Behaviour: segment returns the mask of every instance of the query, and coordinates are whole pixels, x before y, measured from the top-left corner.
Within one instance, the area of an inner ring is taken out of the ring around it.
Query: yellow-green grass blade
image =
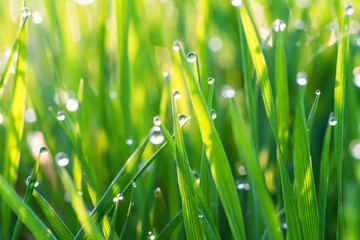
[[[166,207],[165,199],[160,187],[157,187],[154,192],[154,200],[153,205],[151,211],[151,225],[155,231],[156,233],[160,233],[161,230],[166,226],[168,219],[168,215]]]
[[[9,124],[7,130],[5,152],[3,168],[3,175],[5,180],[12,186],[14,186],[18,176],[18,171],[20,159],[20,145],[23,135],[24,118],[26,95],[26,80],[25,76],[26,64],[26,25],[24,25],[24,29],[19,38],[18,59],[16,68],[12,95],[9,112]],[[6,237],[9,229],[9,223],[10,211],[4,202],[1,209],[2,215],[3,233]]]
[[[72,207],[74,210],[79,221],[83,226],[88,237],[92,239],[104,239],[104,237],[101,233],[99,229],[99,227],[96,223],[96,221],[89,216],[88,211],[81,197],[79,196],[77,191],[72,181],[70,176],[66,170],[62,168],[59,167],[60,175],[64,185],[69,195],[71,202]]]
[[[22,199],[18,196],[13,188],[5,179],[1,174],[0,177],[0,194],[2,198],[2,201],[10,207],[24,224],[32,233],[37,239],[42,240],[56,239],[56,237],[52,234],[50,230],[40,219],[27,204],[24,203]]]
[[[240,14],[252,61],[260,81],[260,88],[265,108],[276,143],[279,163],[281,183],[282,190],[287,222],[289,239],[297,239],[301,238],[301,229],[298,211],[292,189],[288,173],[285,165],[280,146],[280,143],[277,132],[275,106],[272,92],[264,57],[260,49],[260,44],[256,33],[256,29],[251,20],[248,10],[242,5],[240,7]]]
[[[67,240],[71,240],[74,239],[74,236],[66,225],[51,206],[41,194],[35,189],[32,194],[35,199],[36,200],[45,216],[53,228],[57,236],[61,239]]]
[[[330,146],[332,127],[330,124],[328,124],[323,144],[321,159],[320,172],[319,194],[319,219],[320,223],[319,227],[320,231],[320,239],[323,240],[325,239],[325,234],[326,214],[326,210],[327,194],[328,190],[329,172],[329,160]]]
[[[193,71],[187,60],[182,48],[179,52],[183,74],[191,100],[192,104],[200,130],[203,142],[205,144],[206,154],[209,161],[212,174],[215,183],[231,229],[234,239],[246,239],[245,231],[240,204],[238,198],[234,181],[228,160],[218,134],[213,123],[209,117],[209,113],[202,94],[201,93]]]
[[[176,158],[178,181],[182,202],[183,215],[186,235],[188,239],[206,239],[205,229],[202,217],[199,217],[199,213],[201,210],[196,199],[195,190],[192,179],[192,172],[190,171],[189,164],[185,148],[184,141],[178,117],[179,113],[178,112],[175,96],[175,94],[172,94],[172,102],[173,122],[173,126],[175,133]]]
[[[248,132],[247,127],[233,98],[230,101],[230,105],[232,121],[232,127],[234,135],[236,145],[240,155],[241,155],[245,164],[247,174],[251,179],[250,184],[252,184],[251,187],[255,192],[255,198],[259,199],[259,203],[260,211],[264,219],[265,224],[267,228],[270,239],[282,239],[282,235],[278,228],[280,228],[280,222],[276,215],[275,208],[270,195],[265,185],[262,172],[260,167],[258,158],[256,155],[254,147],[249,140],[250,137]]]
[[[12,62],[14,58],[15,53],[18,48],[19,44],[21,40],[21,37],[24,31],[26,25],[25,25],[28,18],[29,17],[25,17],[23,20],[23,21],[18,32],[12,47],[10,55],[7,61],[4,69],[1,76],[0,83],[0,98],[3,92],[3,87],[6,83],[8,78],[7,78]]]
[[[313,104],[308,117],[306,125],[307,125],[307,128],[309,143],[311,139],[311,133],[313,126],[314,121],[317,109],[320,96],[320,90],[316,90],[316,96]]]
[[[181,209],[176,215],[164,228],[158,235],[157,238],[158,240],[167,239],[168,239],[170,235],[181,222],[183,219],[183,214]]]
[[[345,106],[346,86],[346,71],[347,59],[349,44],[349,28],[350,16],[346,14],[344,18],[341,33],[342,37],[339,43],[338,48],[336,70],[335,82],[334,95],[334,115],[337,121],[337,123],[334,128],[334,145],[337,162],[338,195],[338,206],[337,235],[338,239],[345,239],[344,226],[344,221],[342,201],[343,196],[342,191],[343,153],[344,129],[344,110]]]
[[[276,34],[276,65],[275,69],[276,75],[276,115],[278,134],[280,144],[283,158],[286,161],[288,154],[289,125],[289,102],[288,85],[285,54],[284,49],[284,45],[283,32],[279,30]]]
[[[313,170],[310,156],[310,152],[305,116],[304,104],[303,102],[305,94],[306,86],[300,86],[296,109],[294,128],[294,142],[293,153],[294,171],[296,186],[296,194],[299,213],[299,217],[301,222],[303,237],[306,239],[319,239],[319,216],[314,179],[313,174]]]
[[[136,187],[133,187],[132,189],[129,205],[127,215],[124,223],[122,229],[119,239],[120,240],[124,239],[125,234],[127,225],[128,225],[128,223],[131,211],[133,207],[134,203],[134,192]],[[113,228],[115,227],[114,225]]]

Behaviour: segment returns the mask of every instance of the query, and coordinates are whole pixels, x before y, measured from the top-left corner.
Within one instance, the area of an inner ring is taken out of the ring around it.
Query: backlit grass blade
[[[313,104],[308,117],[306,125],[307,125],[308,137],[310,142],[311,137],[311,133],[316,112],[320,96],[320,90],[316,90],[316,97]]]
[[[65,169],[61,168],[59,168],[62,181],[68,193],[71,200],[71,204],[76,214],[78,219],[83,226],[88,236],[88,237],[96,239],[104,239],[104,237],[101,233],[99,229],[99,227],[94,220],[88,215],[88,211],[82,199],[78,194],[72,181],[70,176]]]
[[[186,235],[188,239],[206,239],[205,229],[204,225],[203,220],[199,215],[200,210],[197,201],[196,202],[195,188],[192,181],[192,173],[189,168],[189,164],[185,148],[184,141],[178,117],[179,113],[178,112],[175,95],[173,91],[172,98],[173,126],[175,133],[176,158],[178,181],[182,202],[183,215],[184,220]]]
[[[165,199],[160,187],[157,187],[154,192],[154,200],[153,205],[151,211],[151,225],[155,231],[157,233],[158,233],[166,226],[168,219],[168,214],[165,202]]]
[[[269,119],[272,130],[276,143],[279,163],[281,182],[287,222],[289,239],[296,239],[301,238],[301,230],[298,212],[289,177],[283,157],[278,136],[276,124],[276,117],[274,100],[268,75],[264,57],[260,49],[260,44],[257,36],[255,27],[252,23],[247,9],[242,4],[240,7],[240,14],[248,44],[252,60],[256,71],[260,81],[260,88],[266,112]]]
[[[168,239],[170,235],[180,223],[183,219],[183,216],[182,209],[164,228],[158,235],[157,238],[158,240],[167,239]]]
[[[344,124],[344,110],[345,106],[346,86],[346,79],[347,59],[349,44],[349,27],[350,17],[346,12],[343,22],[341,33],[342,37],[339,43],[338,47],[338,51],[336,69],[335,83],[334,96],[334,115],[337,121],[337,123],[334,128],[334,144],[337,163],[338,194],[338,206],[337,235],[338,239],[345,239],[344,226],[344,221],[342,201],[343,196],[342,191],[343,154]]]
[[[71,240],[74,239],[74,236],[66,225],[51,206],[41,194],[35,189],[32,194],[33,196],[36,200],[40,207],[42,211],[53,228],[57,236],[61,239],[67,240]]]
[[[300,86],[296,109],[294,128],[294,146],[293,151],[294,171],[296,186],[296,194],[299,213],[299,217],[301,222],[303,237],[306,239],[319,239],[319,216],[313,172],[312,163],[311,164],[309,143],[307,133],[307,129],[305,117],[304,102],[303,104],[306,87]]]
[[[252,184],[251,187],[256,193],[254,197],[259,199],[259,204],[260,210],[267,228],[270,239],[282,239],[281,232],[277,230],[280,226],[280,222],[276,215],[275,208],[270,195],[265,185],[262,172],[260,166],[259,161],[256,155],[254,147],[249,140],[249,134],[246,125],[234,100],[235,99],[231,99],[230,104],[231,113],[232,121],[232,127],[237,148],[240,154],[243,158],[245,165],[247,174],[251,179],[250,184]]]
[[[129,205],[127,215],[124,223],[122,229],[119,239],[120,240],[124,239],[125,234],[127,225],[128,225],[128,223],[130,215],[132,209],[134,204],[133,205],[134,193],[135,187],[132,188],[132,189]],[[115,228],[115,226],[112,227]]]
[[[192,104],[201,133],[202,139],[206,149],[206,154],[209,161],[212,174],[215,183],[231,229],[234,239],[246,239],[245,231],[240,204],[238,198],[234,181],[229,164],[228,160],[218,134],[213,123],[210,119],[208,110],[196,80],[194,73],[185,56],[181,48],[179,52],[183,74],[191,100]]]
[[[320,172],[319,196],[319,204],[320,234],[320,239],[323,240],[325,239],[325,235],[326,213],[326,204],[328,188],[329,174],[329,160],[330,146],[332,127],[330,124],[328,124],[323,144],[321,159]]]
[[[18,171],[20,159],[20,145],[23,135],[24,117],[26,97],[26,79],[25,75],[26,67],[26,43],[27,39],[26,30],[26,24],[25,24],[19,39],[18,58],[15,74],[13,89],[9,112],[9,124],[7,130],[5,152],[3,160],[3,175],[5,180],[12,186],[14,186],[18,176]],[[6,204],[2,203],[1,213],[2,211],[2,226],[4,235],[7,236],[9,228],[9,223],[10,211]]]
[[[21,198],[19,197],[11,186],[4,178],[1,174],[0,177],[0,194],[2,198],[3,203],[8,205],[15,213],[24,224],[32,233],[37,239],[42,240],[47,240],[51,239],[56,240],[56,238],[46,226],[33,211],[29,206],[25,204]]]

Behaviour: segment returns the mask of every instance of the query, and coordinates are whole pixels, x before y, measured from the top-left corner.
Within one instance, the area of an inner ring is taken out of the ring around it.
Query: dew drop
[[[346,4],[345,7],[345,14],[350,16],[351,15],[353,14],[355,10],[354,9],[352,5],[350,4]]]
[[[250,186],[247,181],[239,179],[238,180],[237,179],[235,183],[237,188],[237,189],[242,190],[249,190],[250,188]]]
[[[214,109],[212,109],[210,115],[213,120],[216,119],[217,115]]]
[[[187,117],[185,114],[179,114],[178,117],[180,125],[181,126],[183,126],[186,122],[188,118]]]
[[[43,18],[40,12],[37,11],[33,13],[32,16],[33,23],[38,24],[40,24],[43,20]]]
[[[222,94],[223,98],[233,98],[235,95],[235,90],[231,87],[233,86],[228,85],[224,85],[222,89]]]
[[[275,32],[284,31],[286,27],[286,23],[283,20],[277,19],[273,22],[272,27],[273,25],[273,29]]]
[[[198,215],[199,218],[203,218],[203,213],[200,209]]]
[[[335,126],[337,124],[337,120],[335,116],[331,116],[329,119],[329,123],[331,126]]]
[[[30,108],[26,110],[24,114],[24,117],[26,122],[30,122],[31,123],[36,121],[36,115],[34,110]]]
[[[79,104],[78,100],[74,98],[69,99],[66,103],[66,107],[70,112],[74,112],[78,110]]]
[[[170,82],[171,78],[171,76],[168,72],[164,72],[163,75],[163,77],[166,82]]]
[[[187,55],[187,61],[191,63],[195,62],[197,58],[197,54],[194,52],[189,52]]]
[[[30,175],[26,180],[25,183],[27,185],[29,185],[31,177]],[[34,187],[37,187],[39,184],[39,182],[37,178],[34,185]]]
[[[40,156],[44,156],[48,154],[48,149],[44,146],[40,148]]]
[[[137,186],[137,185],[135,181],[132,181],[132,185],[135,189]]]
[[[180,49],[180,42],[177,40],[173,42],[173,47],[172,47],[174,51],[179,51]]]
[[[200,177],[197,171],[193,170],[193,174],[197,182],[200,183]]]
[[[301,86],[303,86],[307,84],[307,73],[305,72],[299,72],[296,77],[297,84]]]
[[[65,112],[63,111],[58,111],[57,114],[57,120],[61,121],[65,120]]]
[[[151,133],[150,142],[155,145],[161,144],[164,140],[164,135],[163,137],[162,131],[159,126],[155,126],[151,129]]]
[[[181,96],[180,92],[178,90],[174,90],[173,88],[172,94],[173,94],[175,99],[179,99]]]
[[[124,196],[123,198],[123,195],[119,193],[120,194],[115,195],[117,196],[113,198],[113,202],[117,202],[123,200]]]
[[[111,91],[109,94],[109,96],[112,100],[113,99],[117,98],[117,92],[115,91]]]
[[[315,92],[318,97],[321,93],[321,92],[318,88]]]
[[[21,16],[24,18],[29,17],[31,14],[31,10],[27,7],[23,7],[21,10]]]
[[[235,7],[239,7],[242,3],[242,0],[231,0],[231,4]]]
[[[60,152],[55,155],[55,160],[57,164],[61,167],[64,167],[68,165],[69,163],[69,158],[67,154],[63,152]]]
[[[134,142],[132,138],[130,137],[126,139],[126,144],[128,145],[132,145]]]
[[[148,234],[148,239],[153,240],[156,238],[155,234],[153,232],[149,231]]]
[[[2,124],[4,119],[2,114],[0,112],[0,124]]]
[[[287,223],[285,222],[284,221],[281,225],[281,226],[283,229],[287,229]]]
[[[353,140],[352,142],[351,140],[350,147],[351,153],[354,158],[358,160],[360,160],[360,141],[358,140]]]
[[[155,116],[153,119],[153,122],[155,126],[160,126],[162,122],[161,121],[160,117],[159,116]]]
[[[211,84],[210,85],[214,83],[215,81],[216,80],[212,77],[209,77],[207,82],[209,83],[207,84]]]

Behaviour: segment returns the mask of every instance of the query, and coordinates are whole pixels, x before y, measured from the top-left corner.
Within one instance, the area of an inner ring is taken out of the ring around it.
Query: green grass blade
[[[82,199],[78,194],[76,189],[72,181],[70,176],[65,169],[61,168],[59,168],[62,181],[68,193],[71,200],[71,204],[76,214],[78,219],[83,226],[87,235],[89,238],[100,239],[104,239],[104,237],[101,233],[98,226],[95,221],[95,220],[91,218],[88,214],[88,211]]]
[[[29,206],[25,204],[21,198],[19,197],[11,186],[5,179],[1,174],[0,177],[0,194],[2,198],[2,201],[10,207],[24,224],[34,235],[37,239],[42,240],[57,239],[33,211]]]
[[[127,215],[124,223],[122,229],[119,239],[120,240],[124,239],[126,228],[128,224],[129,219],[132,208],[134,204],[133,205],[134,201],[133,203],[134,196],[134,192],[136,187],[133,187],[132,189],[131,196],[128,209]]]
[[[313,104],[308,117],[306,125],[307,125],[307,129],[309,141],[310,141],[311,137],[311,133],[313,126],[313,124],[315,117],[317,109],[320,96],[320,90],[316,90],[316,97]]]
[[[196,200],[195,189],[192,179],[192,172],[190,171],[189,164],[185,148],[184,141],[178,117],[179,113],[178,112],[175,96],[173,92],[172,96],[173,127],[175,131],[176,156],[176,160],[178,177],[178,181],[182,202],[183,213],[186,235],[188,239],[206,239],[204,224],[202,220],[199,216],[199,206]]]
[[[151,211],[151,225],[155,231],[157,233],[158,233],[166,226],[168,219],[168,215],[164,196],[160,188],[161,187],[157,187],[154,192],[154,200],[153,205]]]
[[[328,190],[329,172],[329,160],[330,146],[332,127],[330,124],[328,124],[323,144],[321,159],[320,174],[319,195],[319,204],[320,234],[320,239],[323,240],[325,239],[326,207],[327,194]]]
[[[280,224],[279,220],[276,216],[275,208],[270,195],[266,188],[261,169],[255,151],[253,144],[249,140],[249,135],[247,132],[247,127],[234,100],[235,99],[231,99],[230,104],[232,120],[232,128],[234,133],[235,141],[237,145],[237,149],[242,157],[245,164],[247,175],[253,179],[249,182],[254,185],[250,187],[256,192],[255,197],[260,200],[259,205],[264,221],[269,233],[270,239],[282,239],[281,232],[277,230],[280,228]]]
[[[35,199],[38,203],[42,211],[53,228],[57,236],[61,239],[67,240],[71,240],[75,238],[69,229],[50,205],[42,195],[35,189],[32,194]]]
[[[183,219],[183,212],[181,209],[177,215],[170,221],[158,235],[157,238],[158,240],[167,239],[168,239],[170,235],[181,222]]]
[[[337,163],[338,194],[338,212],[337,231],[337,235],[338,239],[345,239],[344,226],[344,221],[342,201],[343,196],[342,191],[343,153],[344,125],[344,114],[346,90],[346,71],[347,59],[349,44],[349,28],[350,16],[345,13],[345,18],[343,22],[341,33],[342,37],[338,46],[338,51],[336,69],[335,83],[334,96],[334,115],[337,121],[337,123],[334,128],[334,144]]]
[[[260,88],[265,108],[276,143],[280,170],[281,183],[286,214],[289,239],[297,239],[301,238],[301,229],[299,220],[298,211],[292,189],[288,173],[284,161],[280,146],[280,143],[277,132],[275,106],[272,92],[264,57],[260,49],[260,44],[256,33],[256,29],[252,22],[247,9],[242,4],[240,7],[240,14],[248,44],[251,57],[256,71],[260,81]]]
[[[186,58],[181,48],[180,51],[180,58],[183,74],[191,100],[201,133],[202,139],[206,149],[206,154],[209,161],[212,174],[216,186],[229,223],[234,239],[246,239],[245,231],[240,204],[238,198],[234,181],[232,175],[228,160],[218,134],[213,123],[209,117],[209,112],[206,106],[205,101],[201,93],[193,71]]]
[[[303,235],[305,239],[319,239],[319,216],[313,172],[312,165],[310,158],[310,152],[305,116],[304,103],[303,103],[306,87],[300,86],[296,109],[294,128],[294,146],[293,151],[294,171],[296,186],[296,195]]]

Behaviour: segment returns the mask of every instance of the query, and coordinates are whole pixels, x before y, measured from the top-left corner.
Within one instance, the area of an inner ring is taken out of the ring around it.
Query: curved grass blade
[[[313,172],[310,156],[310,150],[306,127],[305,116],[304,103],[303,103],[306,87],[300,86],[296,109],[294,128],[294,146],[293,151],[294,171],[296,186],[296,195],[303,235],[305,239],[319,239],[319,216]]]
[[[183,214],[181,209],[176,215],[164,228],[158,235],[157,238],[158,240],[167,239],[168,239],[170,235],[181,222],[183,219]]]
[[[332,127],[330,124],[328,124],[324,140],[322,151],[321,159],[320,174],[319,195],[319,204],[320,234],[320,239],[323,240],[325,239],[325,230],[326,216],[325,218],[326,212],[326,203],[328,186],[329,176],[329,158],[330,146]]]
[[[56,240],[56,238],[46,226],[33,211],[28,205],[24,203],[22,199],[19,197],[11,186],[5,179],[1,174],[0,176],[0,194],[2,198],[2,201],[10,207],[24,224],[32,233],[37,239],[42,240],[47,240],[51,239]]]
[[[313,104],[308,117],[306,125],[307,127],[308,137],[310,143],[311,137],[311,133],[316,112],[320,96],[320,92],[317,92],[320,90],[317,90],[316,93],[316,97]]]
[[[53,228],[57,236],[61,239],[67,240],[71,240],[75,238],[69,229],[50,205],[42,195],[35,189],[32,194],[34,198],[35,198],[43,212],[45,216]]]
[[[234,181],[232,175],[228,160],[221,142],[214,125],[209,116],[209,112],[206,106],[205,101],[201,93],[193,71],[187,60],[181,48],[179,52],[183,74],[191,100],[201,133],[202,139],[206,149],[206,154],[209,161],[212,174],[216,186],[229,223],[234,239],[246,239],[245,231],[240,204],[238,198]]]
[[[176,159],[178,177],[178,181],[182,202],[183,213],[186,235],[188,239],[206,239],[204,223],[201,218],[198,216],[200,211],[199,206],[196,200],[195,192],[195,188],[193,184],[192,177],[192,173],[189,168],[189,164],[186,152],[183,138],[178,117],[178,111],[176,101],[174,94],[172,94],[172,104],[173,122],[173,126],[175,133]]]
[[[133,205],[134,193],[135,187],[133,187],[132,190],[130,201],[127,214],[124,224],[122,228],[122,229],[119,239],[120,240],[124,239],[126,229],[129,219],[132,208],[134,204]],[[115,226],[112,227],[115,228]]]
[[[255,27],[252,23],[248,10],[242,5],[240,7],[240,14],[248,44],[252,60],[256,71],[260,80],[260,88],[265,108],[272,130],[277,147],[278,158],[280,170],[281,185],[282,189],[286,215],[288,230],[288,235],[289,239],[298,239],[302,237],[300,222],[296,203],[288,174],[281,150],[280,143],[277,131],[275,107],[271,87],[263,54],[260,50],[260,44],[257,36]]]
[[[232,100],[231,98],[230,103],[232,122],[232,128],[234,133],[235,141],[237,148],[245,163],[246,171],[252,180],[250,181],[251,187],[255,192],[255,198],[259,199],[259,204],[260,210],[264,219],[265,224],[267,228],[270,239],[282,239],[281,232],[277,230],[280,228],[280,224],[279,220],[276,216],[275,208],[270,195],[266,188],[259,162],[256,155],[254,146],[249,140],[249,135],[247,132],[247,127],[233,98]]]

